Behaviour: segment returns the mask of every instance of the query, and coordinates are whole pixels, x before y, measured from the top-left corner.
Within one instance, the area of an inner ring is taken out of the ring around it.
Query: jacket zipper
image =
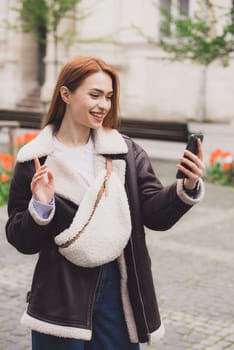
[[[96,294],[100,279],[102,272],[102,268],[101,266],[99,273],[97,281],[95,287],[94,291],[93,298],[91,305],[90,312],[91,310],[90,321],[90,326],[92,332],[93,324],[93,311],[96,298]]]
[[[138,291],[140,299],[140,300],[142,307],[145,324],[147,332],[148,338],[148,345],[152,344],[151,343],[151,334],[150,334],[148,325],[147,320],[144,304],[141,291],[140,286],[138,275],[136,267],[135,254],[134,256],[133,241],[132,236],[130,236],[130,240],[132,257],[133,260],[134,270],[136,278]],[[125,183],[125,187],[128,199],[129,201],[130,197],[129,191],[127,183]],[[132,215],[131,216],[132,218]]]
[[[136,263],[133,248],[133,244],[132,237],[130,237],[131,247],[132,256],[133,260],[134,270],[136,278],[138,290],[139,295],[141,304],[142,306],[143,314],[146,327],[147,331],[148,339],[148,344],[150,344],[151,340],[151,334],[150,334],[146,316],[144,304],[140,287],[139,278],[138,280],[138,275],[136,267]]]

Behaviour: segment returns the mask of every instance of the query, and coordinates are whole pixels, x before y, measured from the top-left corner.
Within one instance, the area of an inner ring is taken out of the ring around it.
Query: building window
[[[160,19],[159,23],[160,27],[160,37],[162,38],[171,36],[172,26],[172,22],[171,15],[173,18],[175,17],[179,18],[181,16],[189,16],[189,0],[161,0],[159,1],[160,9]]]
[[[160,23],[159,21],[160,29],[160,37],[166,37],[171,35],[171,21],[170,19],[172,7],[172,0],[161,0],[159,1],[160,9]]]
[[[179,10],[180,14],[186,16],[190,15],[189,14],[189,0],[178,0]]]

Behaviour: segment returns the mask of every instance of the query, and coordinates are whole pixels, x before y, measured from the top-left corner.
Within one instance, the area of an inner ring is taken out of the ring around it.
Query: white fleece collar
[[[49,125],[42,129],[38,136],[27,144],[22,147],[18,153],[17,158],[17,162],[23,162],[31,160],[36,156],[40,158],[41,157],[46,156],[53,153],[54,149],[53,134],[53,125]],[[113,129],[105,129],[101,126],[98,130],[93,130],[95,153],[98,154],[106,154],[104,155],[113,154],[126,154],[128,151],[127,145],[123,138],[117,130]]]

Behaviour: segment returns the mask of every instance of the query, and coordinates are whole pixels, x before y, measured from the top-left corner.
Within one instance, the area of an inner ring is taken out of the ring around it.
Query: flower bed
[[[234,158],[232,154],[230,152],[221,150],[222,149],[217,149],[211,153],[210,156],[210,163],[207,171],[205,177],[206,180],[210,182],[227,186],[234,186]]]
[[[8,200],[9,190],[13,172],[14,165],[13,161],[13,157],[10,151],[10,145],[8,151],[5,152],[7,153],[0,153],[0,206],[2,206],[6,204]],[[21,136],[17,136],[16,141],[17,146],[18,150],[25,144],[30,141],[36,136],[37,136],[38,132],[27,132]]]
[[[13,159],[12,155],[3,153],[1,154],[0,155],[0,206],[6,204],[8,197],[9,190],[11,178],[12,178]]]

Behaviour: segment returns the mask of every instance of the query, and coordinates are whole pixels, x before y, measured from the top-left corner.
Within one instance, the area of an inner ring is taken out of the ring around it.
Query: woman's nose
[[[109,99],[108,101],[105,97],[100,99],[99,98],[98,104],[99,108],[104,109],[105,109],[105,110],[109,108],[110,106]]]

